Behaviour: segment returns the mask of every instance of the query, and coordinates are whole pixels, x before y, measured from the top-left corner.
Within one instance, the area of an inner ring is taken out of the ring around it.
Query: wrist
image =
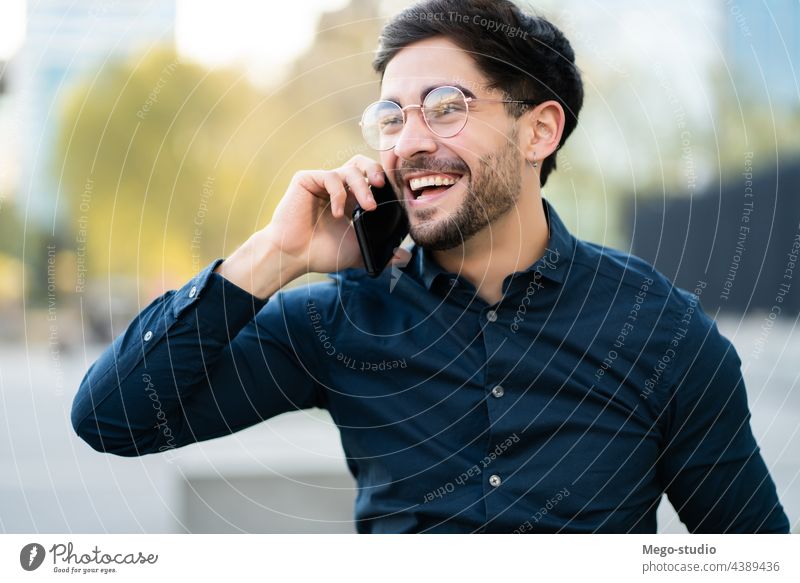
[[[215,271],[225,278],[252,295],[261,299],[267,299],[285,285],[304,274],[303,266],[290,256],[284,253],[267,237],[262,230],[253,235],[239,248],[219,265]]]

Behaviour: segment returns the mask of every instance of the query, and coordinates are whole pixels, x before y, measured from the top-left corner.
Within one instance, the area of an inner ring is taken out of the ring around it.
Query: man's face
[[[503,104],[477,101],[469,104],[469,117],[465,127],[454,137],[442,138],[433,133],[425,123],[418,108],[406,110],[406,123],[393,150],[381,152],[381,162],[409,215],[410,233],[415,242],[424,247],[441,250],[457,247],[513,208],[520,194],[524,161],[519,149],[515,120],[508,115]],[[403,106],[420,104],[431,88],[447,84],[462,88],[467,97],[503,99],[501,92],[487,90],[487,81],[468,54],[446,38],[436,37],[412,44],[400,51],[387,65],[383,79],[381,99],[394,101]],[[434,183],[438,177],[445,185],[425,188],[426,179]]]

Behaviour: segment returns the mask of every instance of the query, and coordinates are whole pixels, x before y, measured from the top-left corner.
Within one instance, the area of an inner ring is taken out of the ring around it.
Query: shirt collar
[[[544,255],[532,265],[522,271],[511,274],[505,278],[503,286],[504,290],[513,277],[538,271],[543,277],[560,284],[563,283],[574,253],[575,243],[574,238],[563,223],[553,207],[546,199],[542,198],[545,215],[548,224],[549,234],[548,244]],[[430,251],[415,244],[411,249],[412,259],[408,267],[414,270],[429,291],[439,276],[454,278],[457,274],[452,274],[442,269],[433,257]]]

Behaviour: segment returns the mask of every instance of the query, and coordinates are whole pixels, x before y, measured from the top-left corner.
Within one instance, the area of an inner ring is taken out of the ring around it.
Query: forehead
[[[419,92],[424,88],[445,84],[451,84],[464,87],[473,93],[483,90],[487,87],[487,81],[468,52],[465,51],[445,37],[434,37],[411,44],[399,51],[388,63],[382,80],[381,93],[382,98],[394,97],[412,103],[419,101]]]

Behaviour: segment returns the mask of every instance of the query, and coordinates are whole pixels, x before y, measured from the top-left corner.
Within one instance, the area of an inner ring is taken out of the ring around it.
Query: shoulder
[[[659,305],[663,308],[660,312],[671,320],[681,319],[687,312],[693,315],[699,313],[700,324],[708,325],[712,321],[700,307],[700,300],[707,287],[707,281],[699,280],[689,289],[679,287],[669,278],[644,259],[630,253],[584,241],[577,240],[573,260],[573,269],[576,280],[585,282],[597,292],[606,291],[614,294],[615,299],[626,300],[633,295],[645,296],[650,307]]]
[[[308,320],[321,318],[329,322],[338,320],[342,317],[348,318],[348,314],[357,306],[370,306],[375,309],[376,304],[385,304],[391,291],[389,270],[377,278],[370,278],[363,269],[347,269],[338,272],[316,276],[312,279],[282,289],[272,297],[261,313],[274,316],[278,315],[288,321]]]
[[[576,280],[588,288],[582,292],[610,296],[609,303],[626,312],[631,307],[636,308],[638,320],[647,322],[648,337],[661,340],[667,347],[681,345],[684,357],[695,350],[703,349],[728,350],[731,344],[718,333],[715,320],[702,309],[702,295],[707,292],[708,283],[700,279],[687,289],[678,286],[669,278],[644,259],[622,251],[583,241],[576,241],[573,265]]]
[[[670,297],[674,292],[675,287],[671,280],[642,258],[616,249],[576,239],[573,263],[576,276],[583,278],[590,276],[594,284],[606,288],[610,285],[623,291],[627,289],[638,290],[644,287],[648,295],[666,299]]]
[[[315,276],[305,281],[292,283],[289,287],[284,287],[271,297],[268,303],[268,308],[271,304],[273,310],[285,313],[288,316],[293,316],[300,312],[304,312],[308,309],[315,309],[326,313],[335,308],[341,294],[341,287],[336,280],[329,277],[325,278],[319,276]]]

